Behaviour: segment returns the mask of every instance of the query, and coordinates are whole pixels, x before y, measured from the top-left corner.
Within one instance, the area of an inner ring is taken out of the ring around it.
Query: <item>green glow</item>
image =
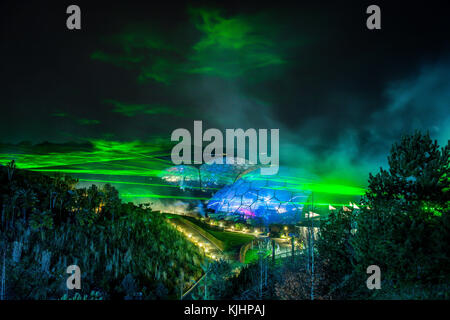
[[[100,121],[98,120],[92,119],[88,119],[80,118],[76,120],[77,122],[78,123],[82,125],[91,125],[100,124]]]
[[[91,148],[82,147],[83,149],[66,152],[49,152],[45,154],[41,154],[25,152],[6,153],[0,154],[0,163],[5,164],[11,160],[15,159],[18,168],[47,173],[60,173],[69,174],[85,183],[110,183],[118,189],[121,197],[131,198],[133,194],[143,195],[153,191],[151,198],[177,198],[158,190],[177,191],[178,186],[156,182],[157,183],[148,182],[148,178],[156,178],[163,174],[165,169],[173,165],[169,160],[159,158],[163,156],[167,156],[168,144],[159,137],[154,137],[151,141],[145,142],[137,140],[128,142],[98,139],[90,140]]]
[[[106,99],[102,102],[114,106],[113,112],[121,114],[128,117],[132,117],[141,114],[153,115],[162,114],[172,115],[179,116],[185,116],[182,112],[166,106],[155,104],[127,104],[111,99]]]
[[[270,189],[283,190],[291,191],[302,190],[308,190],[312,192],[319,193],[324,193],[340,195],[364,195],[366,190],[362,188],[342,185],[329,184],[313,183],[302,183],[304,184],[292,185],[285,187],[270,187]]]
[[[52,113],[51,116],[58,117],[69,117],[69,114],[64,112],[54,112],[56,113]]]
[[[180,187],[176,185],[165,184],[145,183],[136,182],[122,181],[101,180],[95,179],[78,179],[79,181],[90,182],[104,183],[115,184],[122,184],[137,185],[148,186],[165,187],[174,188],[178,189]],[[204,188],[196,187],[189,187],[195,189],[215,190],[219,190],[219,188],[215,188],[203,187]]]
[[[148,169],[146,173],[140,171],[128,170],[103,169],[33,169],[33,171],[42,172],[58,172],[70,174],[94,174],[105,175],[128,176],[152,177],[156,177],[161,171]]]
[[[0,163],[5,163],[15,159],[19,168],[45,172],[58,172],[71,173],[94,174],[124,175],[137,176],[156,176],[172,162],[158,158],[151,153],[162,154],[166,154],[167,146],[158,142],[157,140],[146,143],[139,141],[132,141],[128,142],[104,140],[90,140],[93,146],[92,150],[88,151],[84,150],[58,153],[52,152],[45,154],[13,153],[8,153],[0,154]],[[108,169],[104,168],[107,163]]]
[[[443,207],[439,206],[437,207],[433,205],[430,203],[426,203],[422,205],[422,210],[425,210],[423,211],[431,213],[435,216],[442,216],[442,212],[446,211],[445,210]],[[447,207],[450,203],[449,201],[447,204]]]
[[[328,194],[341,195],[360,196],[365,194],[366,189],[360,187],[334,183],[314,182],[312,179],[295,177],[291,176],[282,176],[280,175],[275,177],[271,177],[270,181],[281,183],[286,186],[268,187],[261,187],[263,188],[279,190],[295,191],[300,190],[305,190],[310,191],[315,193]],[[267,180],[267,177],[261,176],[251,176],[246,179],[253,181],[263,181]]]
[[[192,64],[186,70],[187,73],[195,73],[212,75],[226,77],[234,77],[242,75],[252,70],[267,66],[284,64],[285,62],[278,52],[280,48],[274,40],[270,36],[271,33],[266,30],[267,25],[258,17],[240,15],[228,18],[223,17],[219,10],[215,10],[200,8],[191,8],[189,12],[196,28],[203,33],[203,37],[193,46],[194,52],[190,58]]]
[[[81,118],[77,117],[69,114],[65,112],[55,112],[50,115],[54,117],[59,117],[66,118],[70,119],[81,125],[93,125],[100,124],[100,120]]]
[[[119,49],[113,53],[98,49],[92,53],[91,59],[113,64],[126,69],[139,71],[138,82],[150,80],[168,85],[183,76],[197,74],[216,76],[226,78],[239,77],[265,67],[282,65],[286,63],[284,56],[288,51],[285,44],[279,41],[282,30],[274,24],[267,23],[271,14],[261,15],[238,15],[226,17],[224,12],[215,9],[197,8],[189,8],[187,14],[189,18],[188,23],[183,29],[192,30],[195,35],[191,41],[171,41],[171,35],[163,35],[153,26],[134,26],[126,28],[123,32],[104,38],[105,42]],[[123,112],[133,112],[128,109]]]
[[[161,199],[208,200],[208,197],[193,197],[183,195],[176,185],[162,182],[158,179],[169,173],[165,170],[173,165],[170,160],[160,158],[169,156],[167,143],[159,137],[155,137],[151,140],[146,142],[137,140],[128,142],[102,139],[94,139],[89,141],[92,147],[68,152],[50,152],[46,154],[14,153],[9,153],[0,154],[0,163],[5,163],[15,159],[19,168],[48,173],[58,172],[72,175],[82,183],[112,184],[118,188],[121,197],[137,201],[142,198]],[[295,176],[274,176],[269,179],[280,183],[284,187],[273,187],[274,189],[291,191],[306,190],[314,193],[314,207],[327,209],[330,204],[336,207],[348,206],[348,201],[357,202],[357,196],[364,194],[365,189],[348,184],[318,182]],[[310,205],[313,199],[309,198],[296,204],[300,205]],[[251,178],[255,180],[267,179],[267,177],[257,175]],[[156,182],[148,181],[149,178],[158,178]],[[200,188],[202,189],[217,190],[217,188]],[[171,172],[172,175],[179,175],[179,172]],[[198,186],[193,189],[200,189]]]
[[[121,195],[121,196],[125,198],[148,198],[167,199],[173,199],[192,200],[209,200],[209,198],[204,197],[200,197],[180,196],[170,196],[166,195],[150,194],[129,194],[125,193]]]
[[[328,202],[324,203],[320,202],[314,202],[307,201],[303,202],[289,202],[298,205],[312,206],[315,207],[326,207],[328,210],[329,205],[330,205],[336,208],[336,210],[341,209],[338,207],[344,207],[344,206],[350,209],[352,209],[349,203],[338,203]],[[359,205],[358,203],[358,207],[360,208],[364,207],[368,207],[367,206]]]
[[[362,188],[342,185],[324,184],[309,184],[310,190],[314,192],[325,193],[337,194],[348,195],[358,195],[360,196],[365,194],[366,190]]]

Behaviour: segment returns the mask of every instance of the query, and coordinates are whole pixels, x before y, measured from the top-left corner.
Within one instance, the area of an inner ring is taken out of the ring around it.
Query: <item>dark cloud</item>
[[[5,91],[0,122],[0,134],[4,142],[81,141],[111,137],[123,141],[146,140],[154,135],[169,138],[171,132],[178,127],[192,128],[194,120],[203,120],[206,127],[229,128],[280,128],[281,162],[328,173],[330,177],[348,175],[353,179],[365,181],[367,172],[383,164],[391,143],[402,135],[416,129],[427,130],[443,145],[449,138],[449,66],[450,52],[445,2],[432,1],[418,8],[408,4],[382,3],[382,30],[368,31],[365,26],[367,4],[361,1],[345,4],[334,2],[320,4],[239,2],[216,3],[186,2],[179,4],[111,3],[106,6],[81,1],[83,24],[82,31],[70,32],[65,29],[64,4],[9,4],[2,10],[5,19],[2,46],[4,54],[2,87]]]

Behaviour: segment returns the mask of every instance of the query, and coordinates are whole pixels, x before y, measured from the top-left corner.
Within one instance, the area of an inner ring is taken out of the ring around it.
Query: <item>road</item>
[[[192,242],[204,252],[206,256],[210,257],[212,259],[216,260],[223,259],[227,259],[227,258],[220,249],[213,243],[203,236],[196,230],[188,224],[184,222],[182,218],[180,219],[170,219],[170,223],[172,223],[176,227],[178,231],[182,232],[188,240]]]

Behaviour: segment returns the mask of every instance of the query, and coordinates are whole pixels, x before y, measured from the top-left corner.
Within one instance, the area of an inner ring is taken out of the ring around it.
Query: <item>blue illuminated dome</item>
[[[306,184],[314,180],[313,176],[303,171],[284,168],[280,168],[277,174],[273,175],[261,175],[260,170],[255,170],[245,174],[232,184],[224,187],[215,194],[206,206],[217,214],[223,214],[226,219],[240,218],[247,219],[255,219],[259,220],[265,224],[276,223],[295,223],[302,218],[303,210],[306,203],[311,194],[306,188]]]

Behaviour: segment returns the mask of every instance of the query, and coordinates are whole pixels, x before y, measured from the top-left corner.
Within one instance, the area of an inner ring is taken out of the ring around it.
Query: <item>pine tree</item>
[[[417,132],[413,135],[402,137],[401,141],[393,145],[388,158],[389,170],[380,168],[380,172],[375,175],[370,175],[368,191],[363,201],[371,208],[363,207],[356,219],[357,231],[353,243],[358,272],[363,273],[368,265],[374,264],[380,267],[386,279],[394,282],[431,281],[444,272],[449,272],[449,267],[445,265],[443,261],[448,261],[448,249],[437,249],[437,239],[448,238],[448,230],[443,232],[442,226],[448,220],[450,199],[449,186],[449,169],[450,149],[449,144],[441,149],[436,141],[432,141],[429,135]]]

